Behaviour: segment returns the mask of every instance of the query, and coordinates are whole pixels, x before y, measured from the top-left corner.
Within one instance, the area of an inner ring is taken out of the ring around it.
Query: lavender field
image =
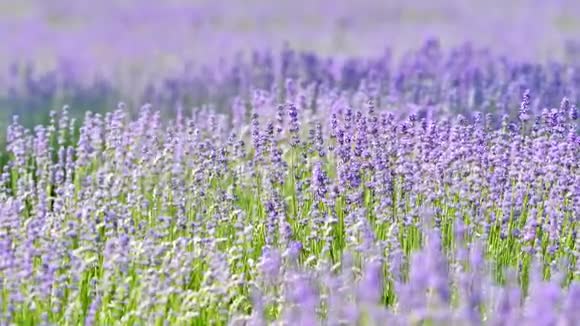
[[[26,0],[0,3],[0,76],[0,192],[0,325],[483,325],[580,326],[580,109],[580,44],[579,3],[572,1],[324,1],[183,1],[152,2],[111,0],[96,2]]]

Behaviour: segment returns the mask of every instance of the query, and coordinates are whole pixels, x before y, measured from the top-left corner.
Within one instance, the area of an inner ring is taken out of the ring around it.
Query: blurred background
[[[437,37],[445,48],[468,42],[480,47],[488,47],[496,53],[517,60],[556,61],[573,64],[580,62],[580,19],[580,0],[481,0],[475,1],[453,0],[277,0],[191,0],[148,1],[144,0],[2,0],[0,5],[0,118],[2,131],[12,115],[19,114],[28,126],[46,121],[49,110],[58,109],[66,103],[79,112],[111,109],[121,100],[137,105],[152,100],[148,96],[164,88],[172,88],[176,81],[214,67],[222,60],[230,60],[238,54],[265,50],[280,51],[285,43],[298,50],[310,51],[337,59],[358,56],[380,55],[388,48],[395,59],[423,43],[427,38]],[[193,93],[200,82],[188,84]]]
[[[184,58],[206,61],[242,49],[279,46],[286,40],[296,48],[313,50],[325,54],[372,54],[394,44],[399,51],[418,45],[425,36],[436,36],[446,45],[469,40],[483,46],[490,46],[503,53],[531,59],[563,58],[566,52],[565,43],[579,37],[580,27],[580,2],[573,0],[477,0],[473,1],[451,0],[357,0],[355,4],[350,0],[276,1],[264,0],[166,0],[162,1],[124,0],[89,1],[85,0],[5,0],[0,2],[0,38],[3,43],[3,62],[31,60],[46,68],[54,67],[60,61],[66,62],[81,73],[112,70],[111,64],[128,67],[149,62],[155,65],[151,70],[159,71],[180,64]]]

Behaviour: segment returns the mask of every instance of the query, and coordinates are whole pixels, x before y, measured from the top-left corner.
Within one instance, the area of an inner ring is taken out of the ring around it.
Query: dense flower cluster
[[[245,103],[254,100],[256,89],[278,95],[280,103],[295,95],[297,88],[309,87],[301,95],[313,105],[319,93],[346,97],[350,104],[360,106],[365,100],[365,95],[372,96],[378,106],[396,108],[405,113],[421,108],[420,115],[449,116],[460,113],[466,115],[474,111],[499,115],[508,114],[513,118],[517,117],[516,107],[520,105],[522,93],[529,89],[534,97],[527,100],[526,114],[539,115],[544,107],[549,107],[566,96],[573,104],[580,100],[580,69],[578,65],[558,63],[540,64],[497,55],[493,52],[467,44],[448,50],[441,47],[439,40],[427,40],[418,50],[411,51],[400,60],[394,58],[392,50],[388,49],[378,56],[357,56],[338,58],[286,47],[278,52],[256,50],[249,56],[239,56],[231,60],[224,59],[215,70],[209,66],[195,67],[187,63],[180,71],[155,78],[145,78],[137,82],[124,83],[115,78],[100,77],[92,79],[79,75],[64,63],[48,73],[30,65],[13,65],[7,81],[0,92],[0,121],[9,121],[13,114],[21,116],[23,125],[30,127],[48,122],[49,109],[62,105],[72,105],[72,116],[81,119],[85,110],[103,113],[121,100],[126,100],[134,109],[130,113],[135,116],[141,103],[150,103],[161,109],[163,118],[174,116],[179,107],[208,106],[221,113],[229,114],[233,105],[235,114],[245,110]],[[6,123],[0,122],[2,129],[7,127]]]
[[[407,325],[428,322],[438,325],[574,325],[580,318],[579,220],[580,212],[580,150],[575,69],[506,64],[467,47],[444,59],[436,42],[429,42],[399,70],[390,70],[378,61],[352,61],[341,66],[340,78],[314,56],[297,57],[290,49],[281,56],[283,83],[274,83],[266,68],[248,90],[250,96],[235,95],[231,111],[223,114],[207,108],[179,112],[169,122],[150,106],[141,107],[136,118],[123,103],[114,113],[87,113],[77,127],[67,108],[50,115],[50,122],[28,130],[16,120],[8,127],[7,148],[10,157],[0,176],[0,324],[160,325],[165,324],[300,325],[331,324]],[[542,109],[549,102],[558,107]]]

